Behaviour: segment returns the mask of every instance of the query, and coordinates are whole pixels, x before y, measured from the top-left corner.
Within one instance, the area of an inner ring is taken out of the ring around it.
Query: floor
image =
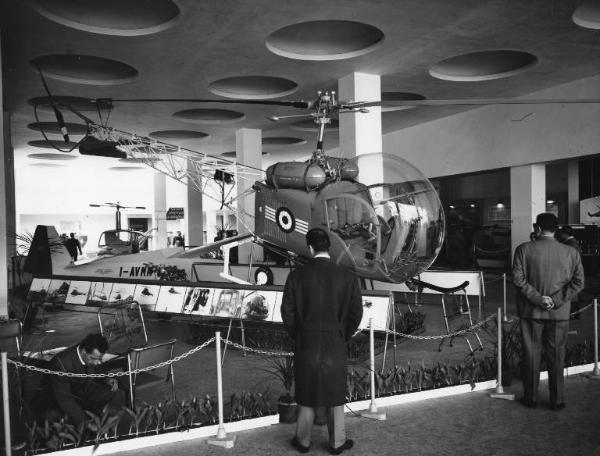
[[[600,382],[580,375],[566,378],[567,407],[561,411],[551,411],[544,402],[535,410],[526,408],[516,401],[490,398],[486,392],[476,392],[445,398],[434,399],[386,408],[387,421],[376,421],[355,415],[349,411],[346,415],[347,436],[355,440],[355,447],[343,454],[354,455],[398,455],[443,456],[447,455],[478,456],[484,454],[488,456],[591,456],[600,454],[600,434],[597,428],[600,417]],[[208,445],[206,438],[118,453],[119,456],[181,456],[193,454],[197,456],[238,455],[279,455],[298,454],[288,443],[295,429],[293,424],[279,424],[270,427],[229,434],[236,437],[234,448],[225,449]],[[326,427],[314,427],[311,454],[319,455],[328,454]],[[505,390],[520,394],[519,384]],[[542,382],[540,391],[547,396],[546,382]]]

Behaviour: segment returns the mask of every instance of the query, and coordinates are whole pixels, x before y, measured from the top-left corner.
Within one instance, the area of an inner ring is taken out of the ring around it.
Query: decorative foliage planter
[[[298,406],[296,402],[286,402],[278,401],[279,423],[294,423],[297,421],[298,411]]]

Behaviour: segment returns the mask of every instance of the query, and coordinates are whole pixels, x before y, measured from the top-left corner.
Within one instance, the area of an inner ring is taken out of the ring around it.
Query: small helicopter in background
[[[121,209],[136,209],[143,210],[147,208],[140,206],[126,206],[122,205],[117,201],[116,203],[110,202],[102,204],[89,203],[89,207],[112,207],[116,209],[115,214],[115,229],[105,231],[101,233],[98,243],[98,256],[107,255],[112,255],[135,254],[148,249],[148,241],[153,230],[143,232],[130,229],[122,229],[121,224]]]

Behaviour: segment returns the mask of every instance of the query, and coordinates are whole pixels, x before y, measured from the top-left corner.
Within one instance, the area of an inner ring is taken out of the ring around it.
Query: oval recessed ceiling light
[[[62,161],[73,160],[78,157],[74,155],[63,154],[57,153],[35,153],[33,154],[28,154],[27,157],[34,159],[43,160]]]
[[[241,76],[225,78],[215,81],[209,84],[208,89],[213,93],[225,97],[247,99],[267,99],[285,96],[295,92],[299,86],[296,83],[288,79],[270,76]]]
[[[388,102],[409,101],[424,100],[427,98],[421,94],[406,92],[382,92],[381,97],[382,102]],[[390,112],[404,110],[414,108],[415,106],[400,105],[398,106],[386,106],[384,103],[381,108],[381,112]]]
[[[109,170],[120,172],[132,171],[139,170],[143,170],[144,168],[145,167],[133,166],[118,166],[114,167],[110,167]]]
[[[35,122],[27,125],[29,129],[36,131],[42,131],[47,134],[62,134],[61,129],[57,122]],[[88,129],[87,125],[83,124],[78,124],[69,122],[65,122],[65,126],[67,129],[69,135],[83,135],[87,133]]]
[[[28,141],[28,145],[34,147],[48,149],[74,149],[78,143],[70,141],[66,143],[62,140],[31,140],[33,141]]]
[[[236,152],[234,151],[229,151],[227,152],[221,153],[220,156],[226,158],[230,159],[232,158],[236,158]],[[268,155],[270,154],[268,153],[263,151],[262,154],[263,156]]]
[[[240,121],[245,118],[245,114],[240,112],[226,109],[199,108],[195,109],[191,109],[179,111],[174,113],[173,116],[182,120],[203,123],[211,123],[215,124],[226,123],[231,123]]]
[[[149,137],[161,140],[191,140],[204,139],[209,137],[209,134],[203,132],[188,130],[163,130],[161,131],[156,131],[149,133]]]
[[[384,40],[384,33],[376,27],[359,22],[340,20],[321,20],[298,23],[284,27],[270,34],[265,41],[266,47],[275,54],[292,59],[318,61],[347,59],[365,54],[375,49]]]
[[[98,101],[94,99],[81,97],[55,95],[52,98],[52,102],[48,96],[39,97],[35,97],[28,100],[28,103],[33,106],[37,106],[44,109],[51,109],[53,101],[59,105],[64,105],[69,106],[78,111],[96,111],[99,109],[107,109],[111,107],[109,103],[105,101]],[[68,114],[68,110],[64,110],[64,114]]]
[[[305,139],[293,137],[267,137],[262,139],[262,145],[274,146],[295,145],[299,145],[306,144],[307,141]]]
[[[100,2],[96,0],[35,0],[34,7],[40,14],[49,19],[62,25],[87,32],[110,35],[129,36],[145,35],[160,32],[172,26],[180,15],[179,9],[172,0],[104,0]]]
[[[319,131],[319,125],[312,119],[306,119],[308,120],[299,121],[292,124],[289,126],[292,128],[303,131]],[[329,131],[334,131],[339,129],[339,119],[331,119],[330,123],[325,125],[325,134]]]
[[[65,167],[65,165],[56,163],[46,163],[43,162],[39,163],[31,163],[28,165],[32,167],[47,168],[54,168]]]
[[[576,9],[572,15],[572,19],[575,24],[581,27],[596,30],[600,30],[600,4],[597,2],[589,2],[583,4]]]
[[[133,164],[134,163],[139,164],[143,164],[149,162],[155,162],[161,160],[157,157],[153,157],[147,156],[149,157],[141,158],[135,158],[131,157],[123,158],[118,159],[120,162]]]
[[[47,77],[65,82],[81,84],[98,85],[112,85],[121,84],[133,81],[138,75],[138,71],[131,66],[121,62],[100,57],[84,55],[64,54],[60,55],[49,55],[37,57],[30,61],[35,68],[39,67],[43,73]]]
[[[439,79],[460,82],[483,81],[497,79],[512,76],[528,69],[535,65],[538,61],[536,56],[527,52],[510,50],[488,50],[463,54],[446,59],[432,66],[429,71],[430,75]]]

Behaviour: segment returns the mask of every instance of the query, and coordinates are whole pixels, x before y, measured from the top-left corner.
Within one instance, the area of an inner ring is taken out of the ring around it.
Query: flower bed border
[[[202,438],[214,437],[217,433],[218,425],[212,425],[177,431],[167,432],[159,434],[102,443],[95,450],[93,445],[40,454],[44,456],[98,456],[131,450],[137,450],[153,446]],[[428,399],[452,396],[471,392],[488,390],[496,387],[496,379],[476,383],[474,387],[469,384],[451,386],[376,398],[377,406],[389,406],[410,403]],[[254,429],[279,424],[279,415],[275,414],[261,417],[225,423],[225,428],[228,433]],[[565,367],[565,376],[575,375],[593,370],[594,363],[575,366]],[[347,404],[350,409],[354,411],[369,409],[371,399],[352,402]],[[547,370],[540,373],[540,380],[545,380],[548,376]]]

